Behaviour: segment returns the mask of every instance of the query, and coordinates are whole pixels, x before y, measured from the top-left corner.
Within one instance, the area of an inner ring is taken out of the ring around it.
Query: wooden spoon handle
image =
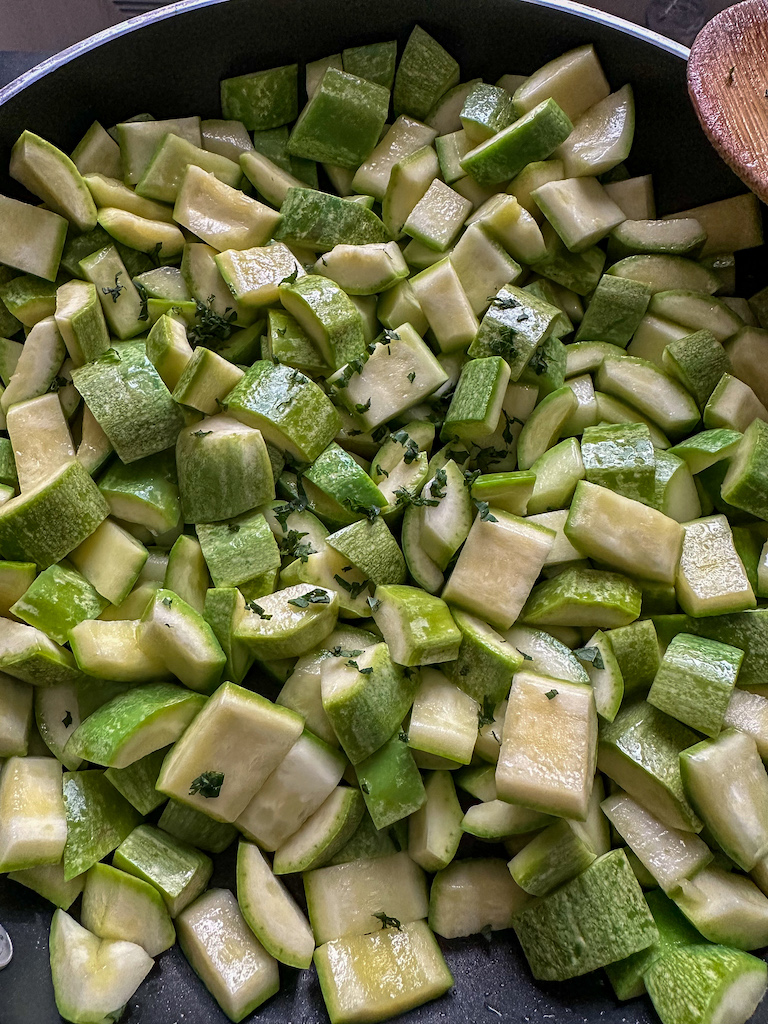
[[[745,0],[717,14],[702,30],[692,46],[688,68],[689,92],[703,129],[720,155],[732,169],[764,202],[768,202],[768,0]]]

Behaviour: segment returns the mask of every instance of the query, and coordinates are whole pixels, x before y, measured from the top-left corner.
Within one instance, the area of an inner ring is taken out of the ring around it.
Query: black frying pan
[[[639,115],[630,170],[654,175],[659,215],[743,192],[743,186],[717,157],[702,133],[687,97],[685,73],[687,49],[617,18],[562,0],[187,0],[108,30],[63,52],[0,91],[0,191],[26,198],[6,172],[11,145],[26,127],[70,151],[95,117],[107,126],[145,110],[160,118],[192,113],[219,117],[219,79],[293,61],[313,60],[346,47],[396,37],[402,46],[415,21],[429,31],[461,62],[462,78],[481,77],[493,82],[504,73],[529,73],[564,50],[594,41],[613,88],[632,81]],[[405,1022],[439,1024],[648,1024],[657,1020],[647,999],[619,1005],[601,973],[561,985],[534,983],[512,933],[500,933],[489,943],[479,937],[442,943],[457,983],[450,994],[401,1018]],[[0,1024],[58,1024],[49,972],[47,941],[52,906],[30,892],[0,876],[0,919],[12,936],[16,952],[11,965],[0,973]],[[226,1024],[226,1020],[176,947],[162,955],[125,1014],[125,1024]],[[265,1024],[322,1024],[327,1021],[315,973],[282,969],[282,992],[252,1016]],[[213,883],[235,888],[232,852],[221,857]],[[749,265],[744,262],[745,294],[755,291]],[[768,1005],[755,1014],[754,1024],[768,1023]]]

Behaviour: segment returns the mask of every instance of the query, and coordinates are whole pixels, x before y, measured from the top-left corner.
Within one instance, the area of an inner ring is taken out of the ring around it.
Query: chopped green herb
[[[298,265],[291,274],[283,278],[280,282],[280,284],[293,284],[297,280],[298,274]]]
[[[358,414],[363,414],[369,410],[371,406],[371,397],[364,403],[355,403],[355,409]]]
[[[394,493],[396,500],[396,507],[405,507],[412,505],[416,507],[427,506],[433,507],[439,505],[439,500],[434,498],[428,498],[422,497],[408,490],[407,488],[402,487],[396,489]]]
[[[407,379],[408,379],[410,383],[414,383],[416,375],[415,371],[412,371],[407,374]]]
[[[258,615],[261,619],[266,621],[272,618],[272,614],[266,613],[262,606],[254,601],[248,601],[244,603],[246,609]]]
[[[214,432],[212,431],[207,431],[199,430],[194,432],[193,431],[193,436],[198,438],[202,438],[208,436]]]
[[[390,928],[393,928],[399,931],[403,929],[400,921],[397,918],[391,917],[382,911],[371,915],[380,921],[382,925],[382,930]]]
[[[364,358],[358,357],[351,360],[341,369],[339,378],[333,383],[337,389],[343,389],[347,387],[352,376],[361,372],[365,363]]]
[[[484,696],[482,708],[478,707],[478,728],[481,729],[487,725],[493,724],[495,720],[495,704],[493,699]]]
[[[236,533],[240,531],[240,525],[235,523],[230,522],[228,525],[229,532]]]
[[[70,383],[69,379],[63,376],[55,376],[47,390],[50,393],[56,393],[66,386]]]
[[[360,505],[350,498],[346,498],[341,503],[351,511],[363,515],[372,523],[381,513],[381,507],[374,505]]]
[[[554,688],[546,692],[545,696],[550,700],[554,699],[558,695],[558,691]]]
[[[213,308],[215,297],[212,293],[208,298],[207,305],[196,299],[196,314],[195,323],[188,332],[188,338],[193,347],[219,341],[225,341],[230,338],[232,331],[232,323],[236,317],[236,309],[227,306],[223,315],[216,313]]]
[[[373,597],[367,597],[367,602],[372,612],[375,613],[379,608],[381,604],[381,601]]]
[[[536,349],[529,361],[528,366],[537,376],[547,372],[549,364],[543,352],[539,349]]]
[[[468,461],[470,457],[470,453],[463,449],[451,449],[446,452],[447,458],[451,459],[459,465],[461,465]]]
[[[529,661],[534,661],[533,657],[526,653],[517,649],[519,654],[521,654],[524,660]]]
[[[338,645],[330,649],[330,654],[335,657],[346,658],[356,658],[364,652],[360,649],[354,649],[348,650]]]
[[[294,599],[289,599],[287,603],[294,606],[302,609],[307,607],[311,604],[329,604],[331,599],[329,592],[321,588],[314,588],[314,589]]]
[[[102,287],[101,291],[103,294],[111,296],[113,303],[116,303],[122,291],[125,290],[126,286],[119,283],[119,279],[122,275],[122,271],[118,271],[115,275],[115,285],[111,288]]]
[[[447,474],[445,468],[439,468],[436,472],[433,480],[429,487],[429,491],[432,497],[439,500],[446,496],[445,488],[447,483]]]
[[[494,464],[500,462],[508,457],[508,451],[505,449],[482,448],[475,457],[476,466],[485,472]]]
[[[153,248],[146,253],[155,268],[161,267],[161,254],[163,243],[158,241]]]
[[[360,790],[365,794],[369,794],[370,792],[369,786],[367,782],[361,780],[360,785]]]
[[[515,308],[520,306],[520,302],[511,295],[501,295],[500,293],[494,296],[488,296],[487,299],[492,307],[494,306],[500,309],[508,309]]]
[[[302,537],[308,536],[307,532],[301,532],[294,530],[290,530],[287,535],[281,540],[279,545],[282,553],[299,559],[303,563],[307,561],[310,555],[316,553],[316,551],[309,542],[301,542]]]
[[[287,528],[287,519],[296,509],[291,502],[286,504],[279,506],[273,510],[275,516],[283,532],[285,532]]]
[[[514,344],[511,340],[499,338],[495,338],[490,342],[489,347],[492,353],[501,356],[509,361],[513,360],[517,357],[518,352]]]
[[[206,798],[216,798],[219,796],[224,779],[224,773],[215,771],[207,771],[198,776],[191,784],[189,791],[189,795],[194,795],[198,794]]]
[[[499,520],[490,511],[489,503],[486,501],[482,501],[474,499],[474,504],[478,511],[481,520],[493,523]]]
[[[149,297],[145,286],[140,282],[136,281],[134,283],[140,298],[140,311],[137,318],[142,321],[146,321],[149,317],[148,308],[148,301]]]
[[[309,506],[309,499],[306,493],[303,483],[302,470],[297,470],[296,483],[297,495],[294,502],[298,511],[303,511]]]
[[[418,458],[420,453],[419,447],[416,441],[410,437],[404,429],[391,434],[391,439],[402,446],[406,449],[403,460],[406,464],[410,464]]]
[[[173,603],[173,598],[169,597],[165,597],[162,599],[162,603],[166,608],[171,608]]]
[[[361,668],[358,666],[358,671],[360,674],[369,675],[373,673],[373,668],[369,667]]]
[[[589,646],[576,649],[573,652],[576,657],[583,662],[592,663],[596,669],[600,670],[604,669],[604,661],[598,647],[594,646]]]
[[[333,577],[341,587],[350,594],[351,599],[357,598],[362,592],[370,586],[370,580],[364,580],[359,583],[350,582],[337,574]]]
[[[514,444],[516,439],[514,434],[512,428],[515,423],[523,425],[523,421],[516,417],[510,417],[505,410],[501,409],[505,420],[505,425],[502,431],[502,437],[505,442],[510,445]]]

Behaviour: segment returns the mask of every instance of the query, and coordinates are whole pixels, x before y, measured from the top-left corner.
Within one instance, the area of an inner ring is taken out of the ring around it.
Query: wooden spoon
[[[688,67],[689,92],[703,129],[722,158],[751,190],[768,204],[768,0],[745,0],[716,15],[700,32],[691,49]]]

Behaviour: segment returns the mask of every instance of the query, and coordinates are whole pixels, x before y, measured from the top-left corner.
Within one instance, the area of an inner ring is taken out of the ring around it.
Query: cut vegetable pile
[[[461,82],[457,61],[417,26],[398,61],[395,42],[358,47],[306,65],[307,103],[300,112],[297,64],[223,80],[221,121],[138,115],[108,130],[95,122],[70,157],[29,130],[15,143],[9,170],[43,205],[0,199],[0,573],[0,870],[55,904],[49,952],[58,1011],[73,1024],[115,1022],[161,953],[176,942],[227,1017],[239,1022],[279,990],[278,963],[316,971],[332,1024],[380,1021],[444,995],[453,986],[448,939],[513,928],[535,979],[566,980],[604,968],[619,1000],[648,993],[663,1024],[745,1024],[767,989],[768,893],[768,286],[748,300],[736,293],[734,252],[763,244],[758,200],[748,194],[657,219],[651,178],[626,171],[635,126],[631,86],[612,92],[591,45],[573,50],[530,75]],[[216,855],[238,842],[233,888],[209,887]]]

